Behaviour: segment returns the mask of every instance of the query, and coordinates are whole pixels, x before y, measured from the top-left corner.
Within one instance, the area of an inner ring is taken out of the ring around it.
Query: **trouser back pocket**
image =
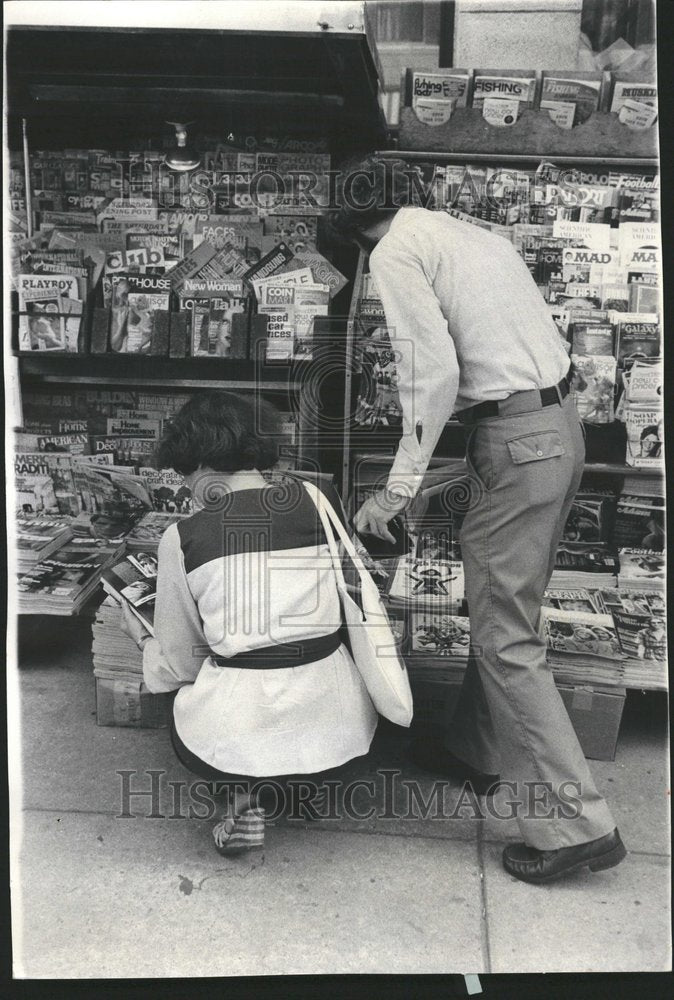
[[[559,431],[553,429],[529,433],[505,441],[513,463],[518,465],[562,456],[566,454]]]

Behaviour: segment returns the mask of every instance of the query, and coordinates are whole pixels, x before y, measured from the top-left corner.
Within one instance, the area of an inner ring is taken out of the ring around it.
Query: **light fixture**
[[[174,126],[176,133],[176,144],[167,151],[164,158],[165,164],[172,170],[179,172],[187,172],[195,169],[200,165],[201,159],[199,153],[192,147],[187,145],[187,125],[192,123],[185,124],[174,122],[166,122]]]

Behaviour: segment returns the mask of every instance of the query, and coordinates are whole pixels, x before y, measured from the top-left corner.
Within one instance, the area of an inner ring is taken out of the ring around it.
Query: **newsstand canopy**
[[[376,51],[368,36],[365,3],[261,2],[181,2],[151,3],[119,2],[42,4],[6,3],[8,109],[14,122],[25,116],[30,122],[33,146],[48,148],[58,144],[58,134],[101,145],[124,141],[134,127],[146,131],[152,122],[195,121],[198,128],[232,132],[268,130],[325,135],[333,148],[383,145],[386,127],[379,102]]]

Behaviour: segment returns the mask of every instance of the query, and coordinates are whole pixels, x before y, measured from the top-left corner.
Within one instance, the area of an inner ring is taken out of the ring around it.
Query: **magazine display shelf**
[[[633,142],[610,147],[605,142],[608,126],[604,119],[613,118],[622,135],[630,130],[618,123],[615,115],[595,113],[594,127],[601,125],[599,139],[587,129],[580,133],[578,127],[565,133],[551,122],[536,126],[538,136],[550,134],[550,130],[572,138],[587,133],[587,142],[572,144],[553,143],[545,146],[537,141],[515,143],[492,141],[494,134],[514,133],[514,128],[500,129],[489,126],[474,109],[458,109],[446,127],[432,128],[420,124],[409,108],[402,108],[399,148],[383,150],[377,154],[387,159],[402,159],[413,163],[462,164],[473,163],[506,164],[533,167],[548,159],[561,166],[604,167],[611,169],[659,169],[656,127],[651,130],[650,144]],[[356,353],[357,306],[366,266],[366,255],[360,252],[347,325],[347,359],[344,403],[345,429],[341,484],[343,495],[350,500],[349,514],[353,516],[351,500],[355,451],[360,460],[384,468],[392,462],[400,434],[393,431],[364,430],[352,426],[354,383],[359,374]],[[627,477],[664,478],[664,467],[634,467],[613,459],[612,452],[623,443],[619,434],[610,442],[600,436],[593,440],[588,434],[589,458],[585,465],[587,475],[621,480]],[[602,680],[603,685],[641,690],[668,690],[667,663],[649,671],[648,677],[640,678],[640,660],[628,660],[623,663],[624,671],[616,670],[614,681]],[[461,436],[460,424],[452,418],[443,432],[430,465],[438,466],[464,458],[461,446],[454,450],[455,435]],[[431,664],[439,679],[443,668],[461,672],[462,664],[437,654],[406,654],[405,659],[411,670]],[[559,675],[551,661],[558,684],[588,685],[593,682],[581,666],[574,672],[566,665]],[[442,146],[441,133],[463,120],[465,142]],[[478,117],[486,131],[479,142],[470,142],[471,128],[479,127]],[[609,442],[609,461],[596,461],[593,456]],[[535,124],[538,112],[525,112],[521,123]],[[399,606],[391,608],[393,615],[406,618],[410,611]],[[412,131],[403,127],[410,124],[410,115],[419,128]],[[601,434],[606,428],[591,428]]]
[[[163,26],[131,27],[111,23],[50,26],[48,10],[41,26],[16,25],[8,33],[7,57],[8,145],[15,151],[76,148],[122,150],[141,148],[146,136],[158,141],[167,120],[194,122],[194,131],[216,144],[229,135],[236,148],[264,150],[271,139],[297,152],[328,151],[334,158],[386,143],[386,124],[378,98],[377,55],[366,32],[362,2],[328,12],[327,20],[317,24],[311,4],[277,18],[273,4],[255,12],[255,24],[243,25],[240,12],[220,12],[217,27],[193,27],[169,10]],[[22,392],[38,390],[137,389],[180,394],[186,390],[229,389],[265,397],[293,413],[297,426],[296,452],[298,468],[310,471],[340,465],[341,441],[328,440],[316,414],[324,410],[341,423],[345,337],[339,299],[331,304],[336,315],[315,328],[315,361],[265,362],[258,357],[265,331],[251,319],[249,360],[194,358],[176,350],[165,328],[160,350],[144,356],[106,352],[100,336],[100,300],[90,301],[83,319],[78,354],[19,352],[17,341],[18,310],[15,295],[8,324],[18,376],[17,406]],[[330,338],[339,352],[339,386],[323,395],[320,375],[312,377]],[[171,329],[178,313],[167,318]]]
[[[35,385],[41,383],[88,383],[92,385],[157,385],[212,388],[216,386],[224,388],[252,388],[258,385],[265,390],[294,390],[300,386],[299,367],[284,363],[261,366],[252,361],[232,359],[188,358],[159,358],[148,355],[110,354],[103,355],[21,355],[18,360],[22,383]]]
[[[378,151],[377,156],[384,158],[397,158],[412,162],[432,162],[439,165],[476,163],[499,164],[519,166],[537,166],[547,155],[522,153],[502,154],[492,152],[456,152],[432,150],[428,148],[422,149],[411,149],[401,145],[393,132],[394,141],[398,143],[395,148]],[[594,167],[601,166],[618,169],[658,169],[659,161],[655,156],[634,157],[566,155],[554,155],[554,163],[560,166]]]
[[[404,107],[400,110],[399,143],[404,149],[466,154],[487,153],[491,155],[510,154],[552,157],[557,156],[580,157],[651,158],[657,156],[658,142],[657,123],[645,130],[634,130],[620,123],[616,114],[596,111],[585,122],[570,129],[562,129],[552,121],[547,111],[523,109],[514,125],[503,127],[493,126],[484,119],[480,108],[457,108],[447,123],[434,127],[420,122],[412,108]]]

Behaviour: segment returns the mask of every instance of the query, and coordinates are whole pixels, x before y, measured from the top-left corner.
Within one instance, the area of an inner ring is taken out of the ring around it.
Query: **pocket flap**
[[[565,450],[562,444],[559,432],[554,430],[533,433],[508,441],[507,444],[512,460],[516,465],[564,455]]]

